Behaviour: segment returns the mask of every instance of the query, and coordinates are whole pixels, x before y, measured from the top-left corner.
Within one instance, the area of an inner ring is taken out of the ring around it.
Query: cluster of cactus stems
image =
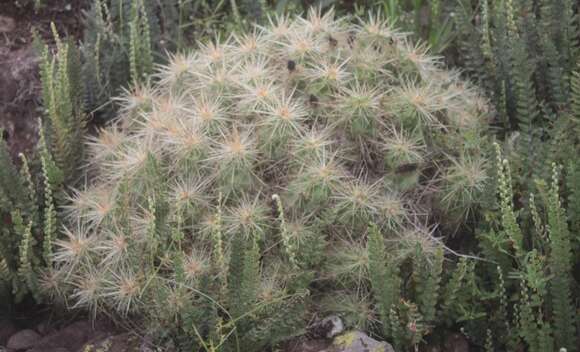
[[[454,72],[447,71],[420,46],[414,45],[379,16],[372,15],[353,24],[313,9],[306,18],[275,17],[267,26],[200,45],[198,50],[173,55],[168,65],[158,67],[158,84],[143,83],[138,62],[130,65],[136,87],[119,99],[122,108],[116,121],[88,141],[87,186],[73,193],[64,210],[67,224],[60,239],[55,236],[59,223],[53,198],[64,177],[72,179],[78,137],[84,127],[71,57],[72,49],[58,40],[58,57],[51,61],[46,50],[43,74],[51,132],[40,155],[44,176],[44,208],[41,221],[25,213],[11,215],[18,239],[18,258],[3,254],[2,268],[14,275],[40,274],[38,258],[49,265],[40,278],[23,280],[36,293],[37,287],[75,307],[124,315],[140,314],[150,328],[163,323],[197,336],[199,345],[254,346],[286,335],[302,323],[305,295],[316,276],[354,294],[367,286],[370,262],[366,247],[368,222],[375,223],[383,238],[400,239],[423,275],[417,288],[418,306],[411,304],[394,311],[402,319],[420,314],[432,320],[434,312],[423,293],[435,291],[439,281],[427,273],[423,255],[442,258],[430,230],[425,227],[431,207],[441,207],[441,221],[460,222],[477,203],[486,181],[486,164],[481,152],[487,120],[486,101]],[[137,22],[141,12],[131,27],[134,35],[148,30]],[[147,47],[132,48],[132,59],[140,59],[137,51]],[[32,234],[44,232],[43,240],[34,241]]]
[[[434,317],[431,293],[437,291],[439,274],[428,274],[426,258],[433,256],[440,267],[443,252],[426,225],[434,220],[425,215],[437,207],[441,222],[458,223],[476,207],[487,178],[482,148],[487,121],[486,102],[473,87],[460,79],[457,73],[443,69],[437,58],[428,55],[424,47],[415,45],[378,15],[370,15],[354,24],[315,9],[305,18],[274,17],[265,27],[200,44],[197,50],[172,55],[169,65],[157,67],[158,84],[137,83],[119,101],[122,107],[116,120],[88,141],[87,186],[71,195],[64,238],[55,241],[51,277],[60,280],[53,288],[76,307],[108,311],[123,315],[138,314],[154,322],[194,327],[200,343],[210,347],[226,340],[235,347],[259,348],[260,335],[271,339],[302,320],[303,299],[311,281],[317,276],[348,292],[368,286],[369,260],[366,247],[368,222],[374,223],[383,235],[373,240],[401,239],[422,276],[417,287],[418,304],[400,308],[395,315]],[[269,319],[277,324],[250,324],[255,319]],[[206,326],[209,311],[218,323]],[[391,307],[382,308],[387,315]]]
[[[269,339],[301,319],[301,302],[315,274],[353,293],[367,285],[369,271],[365,244],[368,223],[372,221],[383,234],[373,240],[402,239],[425,277],[418,289],[420,311],[395,313],[407,316],[420,314],[431,320],[435,312],[424,295],[437,289],[438,281],[427,274],[423,255],[443,257],[426,225],[430,205],[444,208],[442,220],[456,222],[467,216],[466,209],[474,209],[487,178],[482,149],[487,121],[486,101],[454,72],[442,69],[440,63],[375,14],[354,24],[313,9],[306,18],[274,17],[267,26],[200,45],[198,50],[173,55],[168,65],[158,67],[158,84],[138,84],[119,100],[122,108],[117,119],[88,142],[88,185],[71,196],[66,237],[55,242],[53,276],[62,279],[57,292],[72,298],[70,303],[77,307],[145,316],[145,321],[176,324],[189,319],[207,347],[228,336],[228,344],[259,347],[255,342],[269,330],[250,323],[256,319],[280,319],[267,333]],[[204,330],[203,310],[198,303],[210,298],[219,331]],[[346,262],[322,257],[329,248],[333,258],[346,257]]]

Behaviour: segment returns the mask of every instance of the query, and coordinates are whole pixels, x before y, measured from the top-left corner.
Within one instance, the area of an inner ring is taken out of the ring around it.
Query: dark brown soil
[[[35,145],[38,137],[38,121],[42,116],[40,83],[38,72],[38,54],[33,47],[33,39],[32,30],[36,30],[40,37],[48,43],[52,43],[51,22],[54,22],[57,29],[61,35],[77,39],[82,36],[82,10],[86,2],[78,0],[42,0],[43,5],[38,11],[34,11],[33,0],[0,0],[0,129],[4,130],[2,137],[8,144],[14,158],[20,153],[29,153]]]

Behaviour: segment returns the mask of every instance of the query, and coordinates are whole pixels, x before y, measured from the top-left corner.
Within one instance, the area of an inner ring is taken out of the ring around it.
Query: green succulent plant
[[[429,245],[428,232],[420,231],[423,213],[437,207],[444,221],[454,222],[466,214],[455,210],[476,208],[487,165],[481,161],[487,118],[486,102],[476,89],[445,68],[420,45],[414,45],[386,21],[372,14],[356,23],[334,18],[334,13],[312,9],[306,18],[273,17],[267,26],[200,45],[197,49],[173,55],[168,65],[157,68],[157,84],[139,83],[118,100],[122,107],[116,120],[89,141],[88,185],[71,196],[67,237],[57,242],[53,257],[63,293],[71,295],[77,306],[148,317],[152,325],[166,323],[178,330],[193,326],[198,345],[213,347],[230,344],[249,351],[301,327],[304,297],[326,251],[344,247],[346,255],[366,242],[367,223],[373,222],[395,238],[405,238],[410,233],[421,233],[409,240]],[[357,272],[339,267],[344,261],[327,266],[339,274],[340,282],[365,282],[342,277],[350,275],[368,276],[368,259]],[[217,323],[205,328],[211,314]]]

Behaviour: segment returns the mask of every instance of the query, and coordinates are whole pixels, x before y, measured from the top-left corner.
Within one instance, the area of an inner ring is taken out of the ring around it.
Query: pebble
[[[8,349],[19,350],[23,350],[28,349],[33,347],[40,341],[41,337],[38,333],[33,330],[29,329],[24,329],[26,330],[21,330],[11,336],[8,341],[6,346]]]

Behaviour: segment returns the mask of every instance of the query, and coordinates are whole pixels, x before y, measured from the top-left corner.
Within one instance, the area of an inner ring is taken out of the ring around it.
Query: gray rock
[[[344,325],[342,319],[336,315],[332,315],[317,322],[311,325],[308,329],[308,333],[310,337],[317,338],[325,338],[330,339],[344,332]]]
[[[33,330],[25,329],[26,330],[21,330],[11,336],[8,341],[6,348],[16,350],[28,349],[33,347],[40,341],[41,337],[38,333]]]
[[[329,328],[325,336],[327,338],[333,338],[344,332],[345,328],[343,322],[341,318],[335,315],[334,316],[330,316],[322,320],[321,324],[328,326]]]
[[[27,350],[27,352],[71,352],[67,349],[62,347],[49,347],[45,348],[41,347],[36,347],[33,349]]]
[[[77,351],[89,340],[98,336],[102,336],[102,332],[93,330],[93,327],[91,323],[87,321],[77,321],[59,330],[54,331],[43,337],[35,348],[31,352],[41,352],[45,349],[50,348],[64,348],[70,351]]]
[[[360,331],[350,331],[335,337],[331,346],[323,352],[394,352],[394,350],[390,344],[378,341],[372,338]]]

